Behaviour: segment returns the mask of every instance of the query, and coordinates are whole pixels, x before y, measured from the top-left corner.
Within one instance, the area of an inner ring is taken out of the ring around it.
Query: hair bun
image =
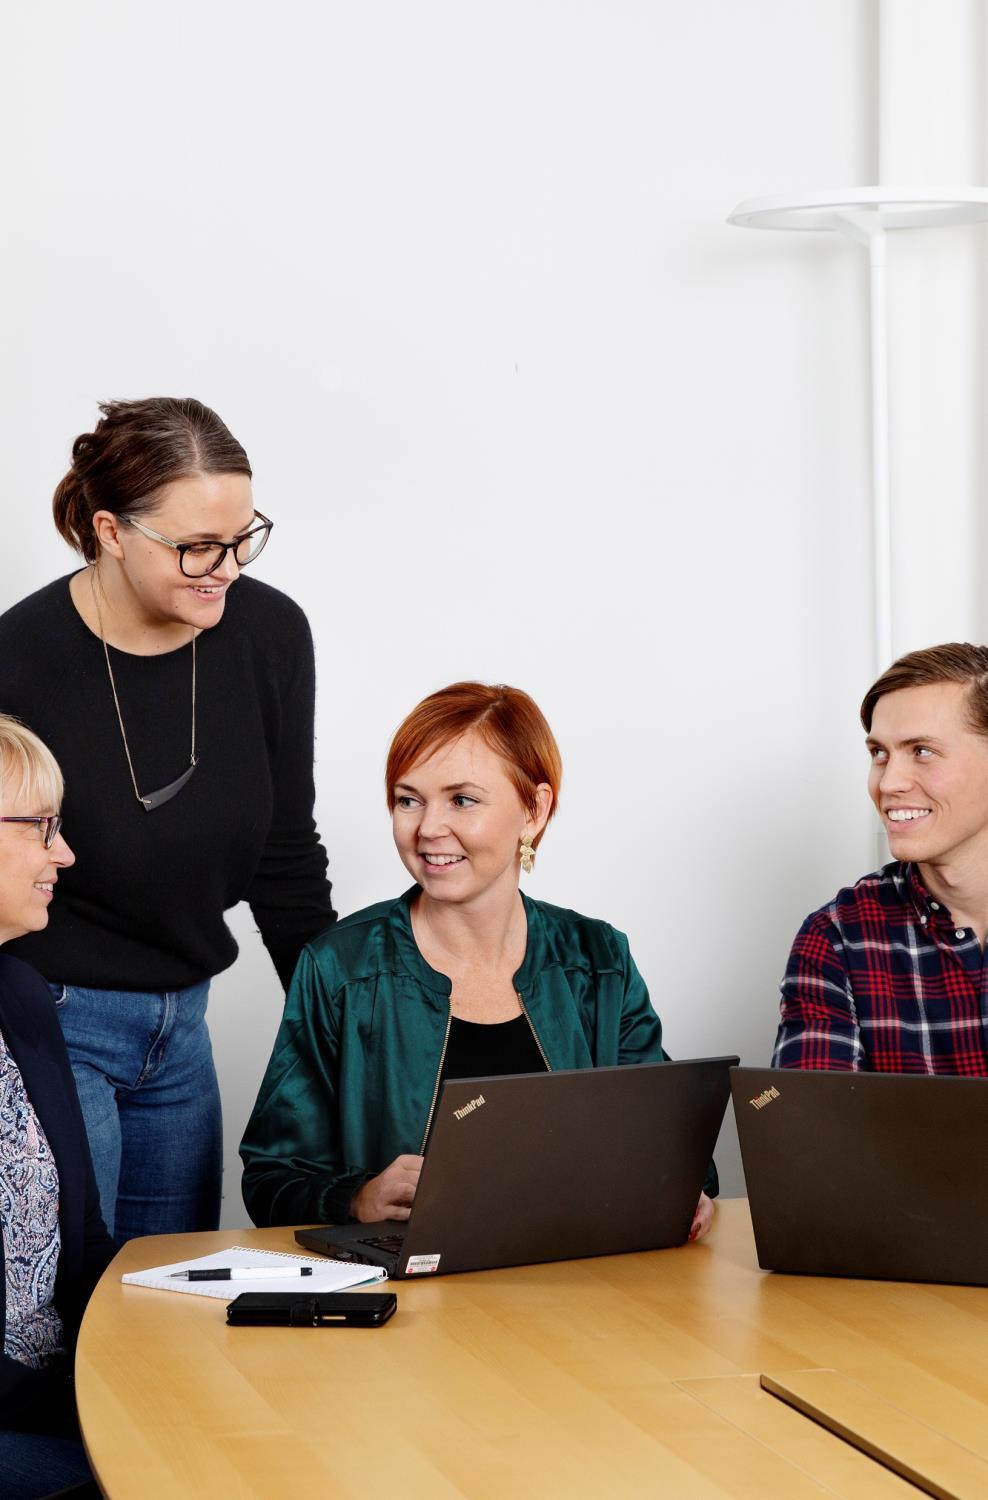
[[[59,534],[89,562],[95,562],[100,552],[91,517],[102,508],[124,518],[153,512],[159,492],[170,483],[199,474],[218,473],[252,475],[246,453],[215,413],[192,398],[155,397],[136,401],[108,401],[100,404],[101,417],[93,431],[77,435],[72,445],[72,466],[55,491],[52,511]]]

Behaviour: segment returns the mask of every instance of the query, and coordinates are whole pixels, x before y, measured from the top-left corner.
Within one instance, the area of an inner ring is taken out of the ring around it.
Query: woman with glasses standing
[[[240,572],[263,549],[273,524],[254,509],[248,456],[216,414],[193,399],[156,398],[104,404],[96,429],[75,439],[72,467],[54,493],[55,526],[90,566],[39,590],[0,617],[0,711],[15,714],[46,741],[62,766],[78,864],[62,876],[61,899],[46,929],[17,942],[12,950],[40,970],[53,988],[87,1127],[105,1220],[115,1238],[216,1227],[221,1185],[221,1106],[204,1016],[210,978],[233,963],[238,950],[223,913],[245,899],[286,988],[302,945],[333,922],[325,855],[313,821],[314,654],[305,615],[287,596]]]

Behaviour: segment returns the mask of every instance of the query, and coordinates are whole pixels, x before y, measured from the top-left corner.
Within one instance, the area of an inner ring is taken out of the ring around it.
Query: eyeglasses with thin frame
[[[0,823],[31,824],[38,826],[41,831],[45,848],[51,848],[61,829],[63,821],[60,815],[42,815],[40,816],[0,816]]]
[[[241,536],[229,542],[209,541],[190,543],[180,543],[168,538],[132,517],[119,515],[118,519],[133,527],[149,538],[164,544],[178,553],[180,569],[184,576],[195,578],[208,576],[222,566],[228,552],[232,551],[238,567],[244,567],[258,556],[266,544],[274,523],[259,512],[255,512],[255,517],[261,524],[253,527]]]

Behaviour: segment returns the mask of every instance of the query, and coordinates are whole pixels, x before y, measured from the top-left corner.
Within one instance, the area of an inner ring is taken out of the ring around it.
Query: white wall
[[[893,234],[889,248],[891,451],[890,473],[894,499],[893,568],[898,585],[893,610],[893,649],[896,654],[947,639],[982,639],[986,624],[981,598],[988,543],[983,526],[985,468],[985,341],[988,313],[985,226]],[[988,182],[984,79],[988,62],[988,7],[983,0],[882,0],[878,83],[880,180],[885,184],[966,185]]]
[[[836,237],[743,234],[723,222],[737,199],[796,186],[871,182],[877,169],[876,7],[861,0],[503,0],[495,7],[444,0],[263,4],[176,0],[167,8],[54,0],[6,16],[14,82],[0,101],[6,229],[0,244],[4,328],[1,601],[7,603],[72,565],[50,526],[48,504],[74,435],[92,424],[98,398],[193,393],[216,407],[245,444],[255,467],[257,503],[278,525],[258,574],[298,597],[312,619],[319,654],[317,805],[342,913],[404,888],[381,795],[382,762],[392,727],[424,693],[465,674],[519,684],[535,694],[557,732],[567,769],[560,812],[528,885],[533,894],[605,917],[628,932],[676,1056],[736,1051],[764,1063],[774,1035],[778,979],[800,918],[873,862],[856,707],[870,678],[865,258]],[[245,911],[234,913],[242,958],[216,982],[212,1016],[229,1136],[225,1222],[243,1222],[235,1149],[279,1020],[279,986]],[[727,1190],[741,1189],[731,1140],[720,1149]]]

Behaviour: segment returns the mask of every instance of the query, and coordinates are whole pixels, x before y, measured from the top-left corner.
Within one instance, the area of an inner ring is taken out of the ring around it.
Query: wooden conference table
[[[238,1244],[294,1251],[291,1230],[242,1230],[138,1240],[121,1251],[91,1299],[76,1359],[78,1400],[85,1441],[100,1486],[112,1500],[304,1496],[412,1500],[669,1496],[684,1500],[914,1497],[915,1487],[759,1386],[763,1373],[850,1410],[941,1481],[943,1496],[988,1496],[988,1289],[773,1276],[757,1270],[746,1201],[722,1201],[710,1239],[681,1249],[396,1283],[400,1311],[384,1329],[230,1329],[225,1324],[225,1302],[120,1285],[120,1274]]]

